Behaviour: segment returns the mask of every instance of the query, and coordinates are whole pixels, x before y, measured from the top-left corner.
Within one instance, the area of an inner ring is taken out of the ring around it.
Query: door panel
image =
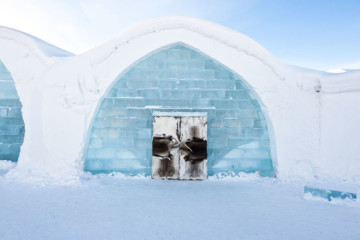
[[[207,165],[206,167],[207,159],[207,121],[206,117],[181,117],[181,134],[180,157],[180,179],[189,180],[207,179]]]
[[[153,144],[152,155],[153,153],[152,162],[152,178],[171,179],[179,179],[179,150],[178,146],[180,141],[180,118],[176,117],[156,117],[156,115],[153,119]]]

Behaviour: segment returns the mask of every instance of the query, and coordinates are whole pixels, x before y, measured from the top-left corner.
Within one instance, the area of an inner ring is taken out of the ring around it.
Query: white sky
[[[121,32],[135,24],[153,17],[172,15],[184,15],[198,17],[218,23],[243,33],[261,44],[276,57],[286,62],[302,66],[326,70],[360,63],[360,1],[354,0],[335,1],[331,0],[294,0],[290,1],[282,0],[123,0],[0,0],[0,25],[17,29],[33,35],[61,48],[77,54],[91,49],[112,39]]]
[[[197,1],[196,7],[189,1],[182,2],[169,0],[120,0],[76,0],[72,1],[66,0],[61,1],[57,0],[0,0],[0,25],[14,28],[31,34],[64,49],[74,53],[79,53],[83,52],[112,39],[123,30],[139,22],[158,16],[177,14],[206,16],[213,15],[212,11],[220,11],[207,5],[205,0],[201,0]],[[206,9],[199,13],[196,9],[203,7]]]

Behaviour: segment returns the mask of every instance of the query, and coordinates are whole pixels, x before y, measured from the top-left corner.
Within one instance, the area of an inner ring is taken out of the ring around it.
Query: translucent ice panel
[[[345,192],[332,190],[326,189],[316,188],[305,186],[304,187],[304,192],[305,196],[310,195],[314,197],[324,198],[325,199],[329,201],[331,201],[334,199],[344,200],[345,199],[356,200],[357,196],[355,193]]]
[[[85,170],[93,173],[117,171],[132,175],[140,173],[151,175],[152,145],[152,112],[206,112],[208,119],[208,174],[211,175],[222,172],[258,172],[264,176],[273,176],[273,168],[270,150],[269,138],[266,120],[259,104],[252,91],[242,78],[208,56],[186,45],[178,43],[158,50],[138,62],[116,79],[99,104],[88,134],[88,139],[85,157]]]
[[[11,75],[6,68],[0,60],[0,160],[9,160],[15,162],[17,161],[20,152],[20,148],[23,142],[25,129],[21,111],[22,106],[19,100],[15,86]]]

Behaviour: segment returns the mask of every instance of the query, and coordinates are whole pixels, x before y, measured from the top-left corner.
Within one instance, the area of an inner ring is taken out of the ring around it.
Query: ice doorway
[[[117,78],[109,88],[100,102],[89,130],[84,162],[84,169],[93,173],[107,173],[116,171],[129,176],[140,175],[152,176],[152,164],[153,158],[152,145],[154,112],[184,112],[188,114],[202,113],[207,115],[207,175],[249,173],[257,172],[262,176],[274,176],[267,120],[263,111],[265,107],[261,103],[252,88],[243,78],[214,59],[184,43],[176,43],[156,50],[133,64]]]

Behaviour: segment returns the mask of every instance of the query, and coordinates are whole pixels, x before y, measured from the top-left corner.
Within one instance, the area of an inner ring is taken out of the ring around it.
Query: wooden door
[[[207,178],[207,169],[206,165],[207,161],[207,117],[174,117],[154,116],[153,122],[152,159],[152,178],[159,179],[171,179],[194,180],[202,180]]]

